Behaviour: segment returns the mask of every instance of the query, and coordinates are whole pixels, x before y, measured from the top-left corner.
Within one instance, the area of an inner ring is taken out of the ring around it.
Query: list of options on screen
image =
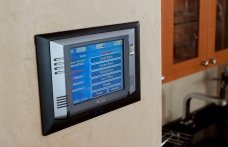
[[[113,54],[109,54],[104,56],[92,58],[91,61],[92,66],[91,67],[91,73],[92,93],[92,97],[97,97],[101,95],[106,95],[104,94],[115,92],[113,91],[121,90],[123,87],[122,80],[122,64],[121,53],[115,53]]]
[[[119,41],[115,41],[97,44],[87,46],[73,49],[71,49],[71,68],[72,90],[72,95],[73,103],[75,104],[83,102],[97,97],[112,93],[113,92],[118,91],[123,89],[123,49],[122,40],[117,40]]]

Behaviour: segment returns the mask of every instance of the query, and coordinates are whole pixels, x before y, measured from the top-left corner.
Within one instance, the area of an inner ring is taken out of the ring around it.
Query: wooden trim
[[[209,8],[208,14],[209,12],[208,16],[209,14],[208,21],[208,50],[207,59],[209,60],[211,58],[216,58],[215,51],[215,46],[216,30],[216,16],[217,6],[216,1],[218,0],[210,0],[208,3],[209,7],[208,10]],[[212,66],[211,64],[210,66]]]
[[[162,0],[162,68],[163,72],[169,71],[171,67],[173,59],[172,60],[173,54],[173,34],[173,24],[174,14],[174,1],[172,0]]]
[[[215,57],[217,60],[218,58],[218,62],[217,65],[221,65],[228,62],[228,49],[227,49],[220,51],[216,52]]]

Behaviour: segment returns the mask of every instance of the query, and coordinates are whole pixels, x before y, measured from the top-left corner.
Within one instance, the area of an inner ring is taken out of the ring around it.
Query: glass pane
[[[217,16],[216,20],[217,18],[216,25],[216,51],[217,51],[221,50],[226,49],[228,48],[228,1],[226,0],[217,0]]]
[[[194,58],[198,56],[198,47],[199,17],[199,0],[175,0],[174,21],[174,54],[173,52],[174,58],[174,63],[176,63]]]

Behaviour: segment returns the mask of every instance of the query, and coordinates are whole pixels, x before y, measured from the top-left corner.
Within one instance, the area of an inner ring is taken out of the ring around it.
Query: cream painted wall
[[[0,92],[1,96],[0,101],[0,147],[84,147],[160,147],[161,137],[161,83],[160,79],[161,71],[161,61],[160,18],[160,1],[154,0],[54,0],[0,0],[0,43],[1,47],[0,52]],[[126,22],[140,21],[141,25],[141,76],[142,100],[139,102],[82,123],[45,137],[41,135],[41,126],[36,61],[35,56],[34,35],[36,34],[60,31]]]
[[[206,71],[204,71],[194,74],[185,77],[171,82],[163,85],[162,88],[162,120],[163,124],[165,124],[182,116],[183,108],[183,103],[184,97],[188,94],[195,92],[216,96],[217,94],[217,90],[218,82],[212,79],[218,77],[217,68],[213,68]],[[206,103],[200,100],[194,99],[191,102],[191,111],[193,111],[204,106],[205,106]]]

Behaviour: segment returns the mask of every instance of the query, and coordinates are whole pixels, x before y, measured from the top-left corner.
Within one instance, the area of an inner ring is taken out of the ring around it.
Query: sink
[[[194,134],[192,140],[192,145],[188,147],[228,147],[228,124],[225,122],[217,124],[215,123],[214,123],[203,129]]]
[[[220,138],[207,138],[209,139],[205,139],[191,146],[192,147],[228,147],[228,140]]]
[[[192,136],[191,141],[189,144],[184,146],[185,147],[228,147],[228,107],[219,107],[214,105],[210,105],[192,113],[194,120],[193,119],[194,124],[192,125],[187,126],[181,123],[181,119],[178,119],[163,126],[163,129],[168,129],[174,131],[183,133],[188,134]],[[168,146],[165,147],[173,147],[172,145]],[[177,147],[184,147],[182,146],[174,146]]]
[[[189,147],[228,147],[228,124],[226,120],[225,120],[222,122],[214,123],[205,128],[204,128],[196,133],[195,132],[194,136],[192,140],[192,143],[193,145]]]

